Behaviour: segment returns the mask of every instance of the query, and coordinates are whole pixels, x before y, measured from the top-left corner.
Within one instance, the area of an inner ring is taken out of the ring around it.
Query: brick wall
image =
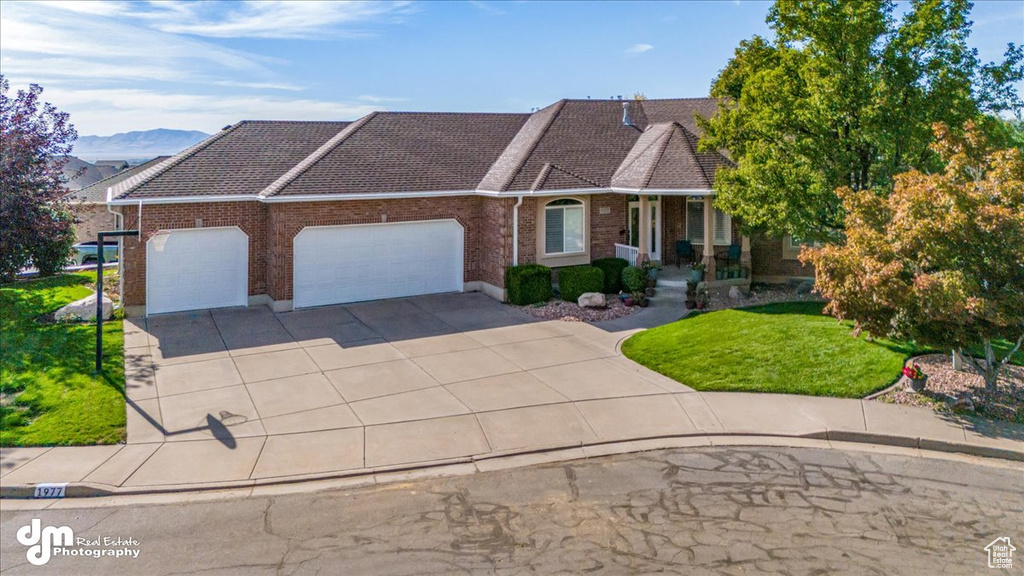
[[[116,226],[115,216],[107,211],[105,204],[82,203],[72,203],[71,208],[76,220],[75,226],[76,242],[96,241],[98,232],[114,230]]]
[[[303,227],[371,223],[380,223],[385,214],[389,223],[441,219],[456,219],[465,229],[464,281],[483,280],[482,254],[483,250],[482,221],[482,199],[473,195],[447,198],[419,198],[384,200],[301,202],[268,205],[269,260],[268,293],[273,300],[289,300],[293,298],[293,240]]]
[[[255,202],[238,202],[144,205],[140,224],[137,206],[126,206],[122,208],[124,215],[124,228],[129,229],[140,227],[140,238],[125,238],[123,256],[124,291],[123,298],[126,306],[143,305],[145,299],[146,241],[159,231],[164,230],[237,226],[249,236],[249,295],[267,294],[267,242],[266,225],[267,213],[266,206]]]
[[[616,194],[590,195],[590,220],[591,226],[590,235],[590,256],[592,261],[601,258],[614,257],[615,253],[614,243],[626,243],[626,237],[628,210],[628,197]],[[607,209],[608,214],[601,214],[601,208]]]
[[[775,237],[769,237],[762,235],[756,235],[751,238],[751,261],[752,271],[755,276],[766,277],[774,277],[779,280],[783,277],[810,277],[814,275],[813,266],[800,264],[799,260],[783,258],[783,238]]]
[[[481,218],[482,228],[480,234],[481,241],[480,264],[480,275],[478,279],[491,284],[500,288],[504,288],[504,272],[506,267],[511,265],[513,257],[512,226],[512,212],[515,200],[504,198],[481,198]]]

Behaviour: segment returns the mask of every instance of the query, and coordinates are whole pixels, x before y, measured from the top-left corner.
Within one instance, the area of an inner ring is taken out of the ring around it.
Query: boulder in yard
[[[589,308],[607,308],[607,301],[605,296],[603,293],[595,292],[588,292],[580,295],[577,301],[579,306]]]
[[[728,295],[730,299],[737,300],[746,298],[748,295],[748,291],[740,286],[732,286],[729,290]]]
[[[96,294],[94,293],[86,297],[71,303],[59,309],[54,316],[55,320],[66,320],[71,319],[90,320],[94,320],[96,315]],[[102,303],[102,313],[105,320],[110,318],[113,312],[113,303],[111,299],[103,294]]]

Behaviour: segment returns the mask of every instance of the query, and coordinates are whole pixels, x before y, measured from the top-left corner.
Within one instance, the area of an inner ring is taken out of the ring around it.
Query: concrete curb
[[[895,436],[866,432],[825,430],[796,435],[740,433],[697,434],[651,437],[584,444],[553,445],[547,447],[487,454],[405,465],[256,480],[160,486],[122,487],[86,482],[68,482],[65,499],[123,496],[166,495],[284,486],[329,481],[346,481],[346,486],[374,485],[405,481],[415,478],[462,475],[518,467],[661,449],[742,445],[753,446],[770,446],[813,447],[836,449],[831,443],[836,442],[907,449],[973,456],[1012,462],[1024,462],[1024,447],[1019,451],[917,437]],[[35,485],[0,485],[0,499],[34,500]]]

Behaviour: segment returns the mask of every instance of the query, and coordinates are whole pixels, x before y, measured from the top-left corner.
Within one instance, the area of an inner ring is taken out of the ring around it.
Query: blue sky
[[[741,39],[768,32],[764,20],[770,3],[753,1],[671,2],[352,2],[158,2],[5,2],[0,5],[0,69],[16,88],[35,82],[45,86],[44,98],[70,113],[81,134],[108,134],[161,127],[213,131],[242,119],[353,119],[373,110],[529,111],[564,97],[627,97],[640,90],[650,98],[703,96]],[[999,58],[1008,42],[1024,43],[1024,1],[976,2],[972,43],[985,61]]]

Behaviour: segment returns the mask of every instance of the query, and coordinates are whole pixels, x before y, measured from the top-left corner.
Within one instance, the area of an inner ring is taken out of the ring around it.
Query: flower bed
[[[626,307],[618,298],[608,295],[608,307],[604,309],[588,308],[581,307],[575,303],[568,302],[554,299],[542,304],[518,307],[530,315],[547,320],[556,320],[582,322],[597,322],[625,317],[638,311],[640,306]]]
[[[973,413],[990,418],[1024,424],[1024,367],[1007,364],[1002,372],[997,392],[993,393],[985,389],[983,378],[971,366],[965,366],[965,371],[954,370],[948,354],[929,354],[913,360],[928,377],[925,391],[918,393],[907,390],[901,386],[874,399],[882,402],[905,405],[930,407],[941,412],[952,412]]]

